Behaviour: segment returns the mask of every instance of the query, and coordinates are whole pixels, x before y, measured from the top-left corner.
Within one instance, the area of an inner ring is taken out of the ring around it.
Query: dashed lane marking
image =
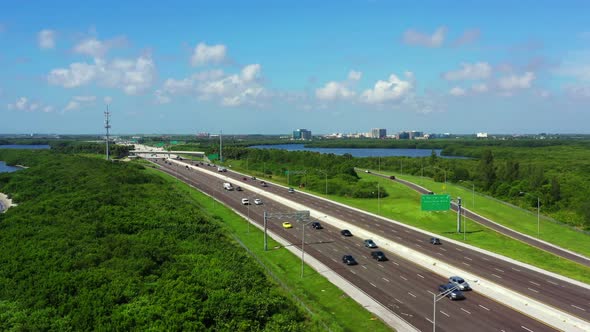
[[[421,247],[423,246],[419,244],[415,244],[416,246]]]
[[[534,331],[524,326],[521,326],[521,328],[525,329],[525,330],[530,332],[534,332]]]
[[[367,269],[367,267],[363,265],[361,266],[365,269]]]
[[[538,293],[540,292],[536,290],[531,288],[526,288],[536,293]]]
[[[441,253],[437,253],[438,255],[443,256],[445,256]]]
[[[394,298],[398,303],[402,304],[404,303],[400,300],[394,297]]]
[[[495,274],[491,274],[491,275],[501,279],[502,277],[498,275]]]
[[[417,274],[417,276],[424,279],[424,276],[423,276],[419,274]]]
[[[356,275],[358,273],[354,272],[354,271],[355,270],[349,270],[350,272]]]
[[[376,288],[377,288],[377,286],[371,282],[370,281],[370,285],[371,285]]]
[[[455,248],[456,250],[462,252],[463,250],[459,248]]]
[[[463,309],[465,308],[460,308],[460,309],[468,314],[471,314],[471,312],[468,312],[470,311]]]
[[[384,268],[384,266],[380,264],[377,264],[379,267]]]
[[[488,311],[490,311],[490,309],[482,305],[477,305],[480,307]]]
[[[512,267],[511,269],[518,272],[520,272],[522,271],[516,268]]]
[[[450,315],[449,315],[443,311],[439,311],[439,312],[448,317],[450,317]]]
[[[415,298],[416,298],[416,295],[415,295],[410,292],[408,292],[408,294]]]
[[[472,259],[466,256],[464,256],[464,258],[470,261],[472,261]]]
[[[571,304],[571,306],[580,310],[585,311],[587,311],[585,309],[575,305]]]
[[[500,272],[504,273],[504,270],[502,270],[498,268],[494,268],[495,270]]]
[[[368,258],[364,255],[361,256],[366,259]]]
[[[403,276],[400,275],[400,278],[404,279],[405,281],[409,280]]]
[[[387,282],[390,282],[390,280],[384,277],[382,277],[383,280]]]
[[[443,251],[447,251],[447,250],[441,247],[439,249]]]
[[[333,258],[331,258],[332,261],[337,262],[337,260]]]
[[[540,284],[532,281],[529,281],[529,283],[531,283],[539,287],[542,286]]]
[[[547,282],[553,284],[553,285],[557,285],[559,284],[550,280],[546,280]]]
[[[467,266],[470,266],[470,264],[463,262],[461,263],[465,265]]]
[[[391,262],[397,266],[399,266],[399,264],[393,261]]]

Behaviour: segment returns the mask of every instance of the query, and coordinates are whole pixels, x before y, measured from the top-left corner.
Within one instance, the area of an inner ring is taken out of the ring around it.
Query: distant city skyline
[[[0,133],[102,134],[104,109],[110,103],[113,134],[229,133],[234,134],[289,134],[296,128],[307,128],[316,134],[367,132],[374,128],[385,128],[389,134],[411,129],[429,133],[476,134],[590,133],[590,26],[588,18],[590,2],[584,1],[378,1],[270,1],[118,2],[102,1],[2,2],[0,8]]]

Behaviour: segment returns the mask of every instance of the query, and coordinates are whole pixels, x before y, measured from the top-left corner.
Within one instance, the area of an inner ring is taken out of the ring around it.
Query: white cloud
[[[466,93],[465,89],[458,87],[453,87],[449,92],[450,95],[455,96],[462,96],[466,95]]]
[[[221,44],[208,46],[207,44],[200,42],[195,48],[191,57],[191,62],[192,66],[199,66],[211,63],[220,63],[224,61],[226,56],[226,46]]]
[[[109,40],[101,41],[93,37],[92,38],[88,38],[75,45],[73,50],[75,53],[87,55],[91,56],[95,58],[103,58],[110,49],[119,46],[125,45],[127,42],[126,38],[122,37],[117,37]]]
[[[80,102],[72,100],[73,101],[69,101],[69,102],[63,110],[65,112],[79,110],[80,108]]]
[[[476,80],[489,78],[492,72],[492,67],[486,62],[479,62],[474,64],[466,63],[462,63],[460,69],[454,71],[450,71],[443,73],[442,77],[446,80],[450,81],[461,80]]]
[[[171,98],[164,93],[163,91],[158,89],[158,90],[155,91],[155,95],[156,101],[158,104],[166,104],[171,102]]]
[[[39,110],[46,112],[50,112],[53,111],[53,107],[45,105],[43,103],[35,101],[31,101],[28,97],[20,97],[13,103],[7,104],[7,108],[10,110],[15,110],[29,112],[33,112]]]
[[[252,64],[244,67],[241,71],[242,78],[247,82],[256,80],[259,76],[260,74],[261,68],[260,64]]]
[[[487,92],[488,90],[488,86],[484,83],[478,83],[473,85],[472,84],[471,90],[475,92],[480,93]]]
[[[447,30],[447,28],[443,26],[436,28],[434,34],[430,35],[411,29],[405,31],[403,37],[403,41],[407,44],[411,45],[415,45],[429,47],[440,47],[444,42]]]
[[[360,80],[362,76],[362,72],[358,71],[351,70],[348,75],[348,79],[352,81],[356,81]]]
[[[348,89],[344,84],[333,81],[329,81],[324,87],[316,89],[316,97],[321,100],[326,100],[347,99],[353,97],[355,94],[355,92]]]
[[[55,43],[56,35],[55,31],[47,29],[43,29],[45,30],[41,30],[38,34],[38,38],[39,46],[42,49],[54,49],[55,47]]]
[[[144,55],[134,59],[116,59],[110,62],[95,57],[95,64],[79,63],[73,63],[67,68],[61,68],[52,70],[49,74],[47,79],[50,84],[62,86],[66,88],[73,88],[85,85],[95,81],[104,86],[118,88],[122,89],[126,94],[133,95],[141,93],[151,87],[156,75],[156,66],[150,55]]]
[[[475,42],[480,36],[480,30],[478,29],[467,29],[469,30],[465,30],[463,34],[453,42],[454,47],[455,46],[461,46]]]
[[[74,96],[72,99],[76,101],[83,102],[94,102],[96,100],[96,96]]]
[[[81,109],[81,108],[92,104],[96,101],[97,97],[95,96],[73,96],[63,110],[64,112],[73,111],[75,111]]]
[[[413,88],[413,73],[407,71],[405,75],[408,81],[402,80],[392,73],[387,81],[380,80],[376,82],[373,89],[368,89],[363,92],[361,96],[361,100],[368,103],[379,104],[390,101],[396,101],[402,99],[408,95]]]
[[[503,90],[509,90],[522,89],[531,88],[532,82],[536,79],[534,72],[527,72],[520,76],[518,75],[511,75],[503,77],[498,80],[498,87]]]
[[[29,103],[27,98],[26,97],[22,97],[18,99],[15,104],[15,108],[19,110],[24,110],[28,109],[28,107]]]

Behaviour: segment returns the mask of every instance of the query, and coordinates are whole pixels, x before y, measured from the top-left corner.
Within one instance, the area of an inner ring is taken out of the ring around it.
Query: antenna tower
[[[104,111],[105,120],[105,124],[104,126],[106,130],[106,159],[109,160],[110,160],[109,148],[109,129],[111,128],[110,121],[110,115],[109,106],[107,103],[107,108],[105,112]]]

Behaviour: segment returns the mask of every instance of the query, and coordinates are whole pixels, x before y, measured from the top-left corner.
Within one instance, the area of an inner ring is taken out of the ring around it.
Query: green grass
[[[313,269],[306,265],[304,270],[305,278],[300,277],[301,260],[270,238],[268,242],[269,251],[265,252],[263,248],[263,233],[253,226],[248,227],[246,221],[226,207],[200,192],[167,174],[148,168],[148,172],[159,175],[165,179],[172,185],[188,195],[206,212],[219,221],[219,225],[242,242],[263,264],[271,274],[275,276],[287,291],[299,301],[302,306],[309,308],[320,329],[327,327],[333,331],[391,331],[391,329]]]
[[[464,207],[475,212],[500,224],[522,233],[535,237],[537,237],[537,218],[536,214],[499,202],[477,194],[476,192],[474,197],[472,190],[447,182],[446,187],[444,183],[434,182],[432,179],[391,173],[402,179],[415,183],[427,188],[437,193],[449,193],[453,198],[458,197],[463,197],[462,203]],[[581,254],[590,257],[590,236],[572,229],[569,227],[552,222],[544,218],[540,218],[539,226],[540,232],[539,238],[545,241]]]

